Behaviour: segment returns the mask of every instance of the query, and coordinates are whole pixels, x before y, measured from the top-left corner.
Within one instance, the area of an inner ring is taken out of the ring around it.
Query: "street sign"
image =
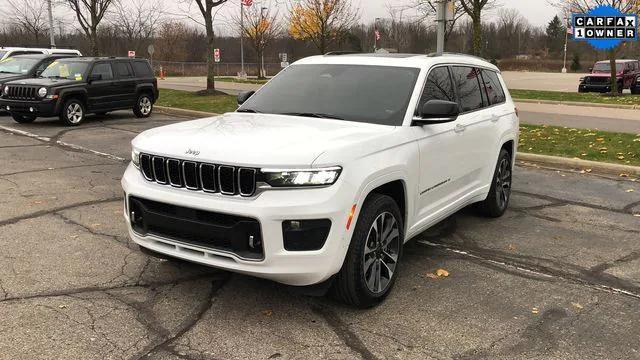
[[[148,50],[149,55],[153,56],[154,52],[155,52],[155,48],[153,44],[149,45],[147,50]]]
[[[289,66],[289,62],[284,61],[282,62],[281,63],[281,67],[284,68],[288,67]]]
[[[214,48],[214,60],[216,63],[220,62],[221,58],[221,54],[220,49],[216,48],[215,50]]]
[[[129,51],[128,52],[128,57],[136,57],[136,52],[131,50]]]

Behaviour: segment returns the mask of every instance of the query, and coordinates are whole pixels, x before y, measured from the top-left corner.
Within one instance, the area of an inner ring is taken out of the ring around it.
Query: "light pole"
[[[52,0],[47,0],[48,6],[49,27],[50,43],[50,47],[53,48],[51,49],[56,48],[54,32],[55,32],[54,27],[53,15],[52,8]]]
[[[437,47],[436,52],[443,55],[445,44],[446,18],[447,6],[447,0],[440,0],[437,5],[437,20],[436,18],[437,26]]]
[[[245,1],[243,0],[241,1],[240,2],[241,11],[240,28],[241,26],[240,33],[241,57],[241,68],[240,77],[242,78],[246,77],[246,74],[244,64],[244,48],[243,44],[244,30],[244,11]]]
[[[569,26],[567,13],[565,11],[564,22],[565,26],[566,26],[565,30],[565,34],[564,53],[564,57],[563,64],[562,73],[567,73],[566,63],[567,59],[567,55],[568,37],[569,32],[568,27]]]

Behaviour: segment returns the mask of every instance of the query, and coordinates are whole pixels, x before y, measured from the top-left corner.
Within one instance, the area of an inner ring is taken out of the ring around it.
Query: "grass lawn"
[[[156,104],[160,106],[172,107],[184,109],[201,111],[215,113],[223,113],[237,110],[237,97],[229,95],[198,95],[195,93],[187,91],[164,89],[160,89],[160,97]]]
[[[619,133],[541,125],[520,125],[520,136],[519,151],[528,153],[557,156],[628,165],[640,166],[640,134],[633,134]]]
[[[522,99],[545,100],[562,101],[581,102],[605,104],[632,105],[640,105],[640,95],[634,95],[626,94],[614,97],[604,96],[598,93],[580,93],[548,91],[510,89],[510,93],[514,99]]]

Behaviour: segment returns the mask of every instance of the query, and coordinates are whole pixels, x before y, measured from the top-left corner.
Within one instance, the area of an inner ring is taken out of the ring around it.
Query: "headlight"
[[[342,168],[340,167],[329,167],[331,168],[308,169],[297,169],[293,170],[281,169],[262,169],[261,171],[264,176],[264,181],[272,187],[290,187],[313,186],[326,186],[334,184],[337,180],[341,172]]]
[[[9,91],[9,86],[7,86],[9,85],[5,86],[3,90],[4,94],[4,95],[8,95]]]
[[[43,88],[39,88],[38,92],[38,96],[41,98],[44,98],[47,94],[48,90],[46,88],[42,87]]]
[[[133,163],[135,167],[139,168],[140,158],[140,154],[138,151],[134,150],[133,149],[131,153],[132,163]]]

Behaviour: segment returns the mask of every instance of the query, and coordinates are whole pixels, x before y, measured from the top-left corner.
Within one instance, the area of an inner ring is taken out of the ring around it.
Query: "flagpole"
[[[563,64],[562,73],[567,73],[566,63],[567,61],[567,50],[568,40],[569,28],[568,17],[565,11],[565,17],[564,22],[566,27],[565,30],[565,34],[564,53],[564,59]]]
[[[374,52],[376,52],[378,48],[377,43],[378,45],[378,24],[379,18],[375,18],[374,23],[374,41],[375,39],[374,48]]]
[[[240,1],[241,13],[241,28],[240,35],[241,55],[241,77],[245,77],[244,56],[243,38],[244,32],[244,5],[242,0]]]

